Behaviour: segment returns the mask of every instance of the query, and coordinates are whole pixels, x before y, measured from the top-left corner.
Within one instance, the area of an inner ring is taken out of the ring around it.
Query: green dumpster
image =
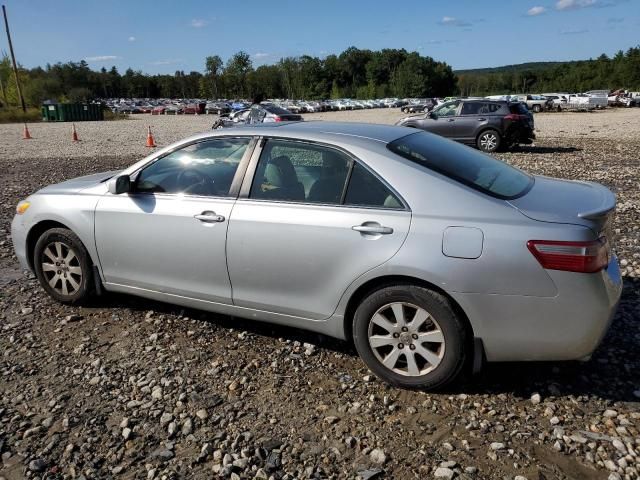
[[[42,118],[43,121],[71,122],[90,121],[100,121],[104,119],[102,107],[100,104],[84,104],[62,103],[56,104],[46,104],[41,106]]]

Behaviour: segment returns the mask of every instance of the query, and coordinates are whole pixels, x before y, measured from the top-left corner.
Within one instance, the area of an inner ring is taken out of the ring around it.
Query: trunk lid
[[[534,185],[526,195],[513,200],[508,200],[510,204],[526,216],[537,221],[581,225],[592,229],[596,235],[604,234],[610,238],[610,229],[616,202],[615,195],[607,188],[599,184],[591,182],[564,180],[541,176],[536,176]]]

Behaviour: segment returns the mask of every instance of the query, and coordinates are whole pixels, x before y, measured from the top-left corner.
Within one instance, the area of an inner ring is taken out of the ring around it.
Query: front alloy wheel
[[[48,244],[44,249],[41,256],[41,266],[44,277],[50,287],[60,294],[67,296],[74,295],[80,288],[82,281],[83,274],[79,259],[74,249],[65,243],[59,241]]]
[[[80,239],[70,230],[63,228],[53,228],[43,233],[36,243],[33,254],[33,263],[35,272],[41,285],[49,295],[59,302],[73,304],[80,303],[88,299],[92,292],[93,286],[93,275],[91,259]]]

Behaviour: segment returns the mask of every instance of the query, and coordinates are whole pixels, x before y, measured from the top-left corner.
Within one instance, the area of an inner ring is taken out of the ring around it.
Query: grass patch
[[[19,108],[12,107],[8,108],[0,108],[0,123],[29,123],[42,122],[42,113],[40,108],[32,107],[27,108],[26,114]],[[104,109],[104,121],[112,121],[125,120],[129,119],[129,114],[122,114],[114,113],[108,109]]]
[[[28,123],[39,122],[42,120],[41,115],[41,109],[32,107],[27,109],[26,113],[23,112],[21,108],[15,108],[0,108],[0,123]]]

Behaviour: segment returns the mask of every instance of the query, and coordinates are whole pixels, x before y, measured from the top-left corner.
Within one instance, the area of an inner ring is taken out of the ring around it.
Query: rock
[[[381,449],[375,449],[370,452],[369,456],[372,462],[376,464],[382,465],[387,462],[387,458],[385,452]]]
[[[187,417],[182,426],[182,428],[181,432],[183,436],[187,436],[192,433],[193,429],[193,424],[191,418]]]
[[[208,415],[207,410],[203,409],[201,409],[196,412],[196,416],[201,420],[204,420],[208,418]]]
[[[160,422],[161,426],[163,426],[172,421],[173,420],[173,416],[171,413],[165,412],[161,415]]]
[[[370,469],[362,470],[358,472],[358,475],[359,479],[364,480],[373,480],[381,478],[384,472],[382,469],[378,468],[372,468]]]
[[[158,459],[162,461],[167,461],[173,458],[175,454],[174,453],[174,452],[166,448],[162,447],[161,447],[151,452],[150,457],[154,459]]]
[[[155,386],[152,391],[151,394],[152,398],[157,400],[161,400],[163,397],[163,390],[161,386]]]
[[[449,468],[443,467],[439,467],[435,470],[434,475],[435,478],[453,479],[455,474],[455,472]]]
[[[627,450],[627,449],[623,442],[618,439],[614,439],[612,442],[612,444],[616,450],[620,451],[621,453],[626,454]]]
[[[608,409],[603,413],[603,417],[608,418],[613,418],[617,417],[618,413],[616,410]]]
[[[516,480],[529,480],[525,477],[520,475],[518,475],[513,479]]]
[[[497,451],[505,449],[505,444],[503,443],[497,442],[493,442],[490,444],[490,448],[495,451]]]
[[[535,393],[531,396],[530,400],[533,405],[537,405],[541,403],[541,396],[539,393]]]
[[[468,467],[465,467],[464,471],[469,474],[473,474],[477,473],[478,469],[477,467],[473,466],[467,466]]]
[[[29,462],[28,467],[30,471],[39,473],[45,470],[47,466],[47,462],[42,458],[37,458]]]
[[[325,422],[331,425],[336,423],[340,420],[339,417],[335,416],[326,416],[324,420]]]
[[[25,307],[21,309],[21,313],[24,315],[28,315],[32,313],[33,313],[33,308],[29,307]]]
[[[81,315],[76,314],[72,314],[65,317],[65,321],[70,323],[71,322],[76,322],[82,320],[84,317]]]
[[[551,425],[558,425],[560,423],[560,419],[556,416],[553,416],[550,420]]]
[[[125,441],[129,439],[131,437],[132,431],[131,429],[127,427],[122,430],[122,435]]]

